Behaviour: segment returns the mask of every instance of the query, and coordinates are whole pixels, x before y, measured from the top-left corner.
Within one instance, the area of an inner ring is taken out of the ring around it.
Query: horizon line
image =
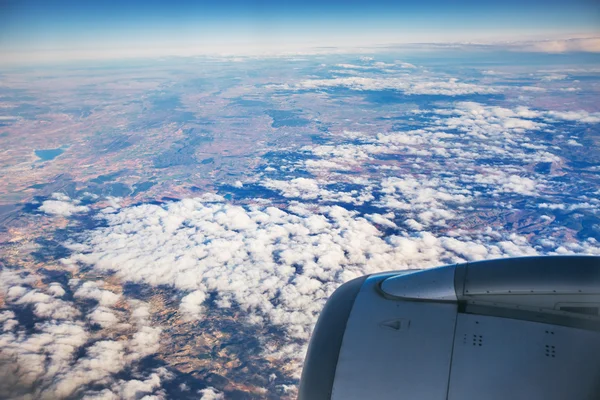
[[[600,36],[590,36],[586,34],[573,34],[563,38],[528,40],[503,40],[481,41],[477,40],[443,41],[387,42],[354,44],[296,43],[292,45],[279,43],[266,45],[242,43],[237,45],[218,43],[212,46],[192,45],[181,47],[164,46],[128,47],[121,48],[109,47],[84,50],[78,49],[48,49],[5,52],[0,58],[0,66],[16,67],[43,63],[58,64],[66,62],[101,61],[143,59],[204,57],[242,57],[255,58],[284,57],[334,54],[375,53],[384,51],[401,50],[423,51],[432,50],[463,50],[486,51],[486,50],[556,54],[575,53],[587,53],[596,54],[600,53]]]

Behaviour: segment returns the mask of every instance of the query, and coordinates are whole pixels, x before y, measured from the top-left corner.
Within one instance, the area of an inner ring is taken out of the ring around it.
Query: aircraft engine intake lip
[[[482,261],[451,265],[389,277],[381,283],[380,289],[387,296],[406,300],[425,301],[468,301],[497,296],[528,296],[532,295],[565,296],[576,296],[573,301],[585,301],[586,297],[600,295],[600,262],[598,257],[590,256],[550,256],[540,257],[536,256]]]

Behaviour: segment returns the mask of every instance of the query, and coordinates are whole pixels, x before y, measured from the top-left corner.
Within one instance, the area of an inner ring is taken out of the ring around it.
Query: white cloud
[[[546,81],[553,81],[564,80],[568,78],[568,75],[564,74],[549,74],[551,75],[546,75],[541,77],[541,80]]]
[[[483,138],[504,133],[523,133],[528,130],[538,130],[546,127],[543,123],[531,121],[530,118],[535,118],[541,115],[537,112],[533,111],[523,107],[520,107],[514,110],[495,106],[485,106],[478,103],[470,102],[462,102],[457,104],[454,110],[443,109],[437,110],[437,113],[443,115],[457,115],[455,117],[439,120],[437,124],[453,129],[457,129],[478,137]]]
[[[469,131],[479,127],[486,128],[491,128],[496,132],[503,130],[510,132],[523,132],[527,130],[538,130],[547,126],[543,123],[530,120],[532,119],[542,119],[549,123],[557,121],[574,121],[584,123],[596,123],[600,122],[600,113],[591,113],[583,110],[575,111],[558,111],[532,110],[526,107],[521,106],[511,109],[495,106],[486,106],[478,103],[470,102],[460,102],[454,110],[441,109],[437,111],[441,115],[459,115],[460,119],[450,119],[450,122],[456,122],[456,127]],[[439,123],[448,124],[444,119]]]
[[[166,395],[161,391],[157,389],[161,388],[162,381],[170,381],[174,376],[164,368],[158,368],[148,376],[140,379],[125,380],[121,380],[114,384],[113,384],[111,388],[114,393],[118,395],[117,398],[127,400],[136,400],[141,398],[146,400],[155,399],[166,399]]]
[[[336,64],[335,67],[347,69],[357,69],[368,70],[376,68],[377,67],[372,66],[368,66],[351,64],[344,63],[342,64]]]
[[[383,179],[381,183],[381,191],[384,195],[378,204],[383,207],[390,209],[403,210],[410,219],[419,223],[410,222],[411,225],[419,230],[424,226],[432,225],[446,225],[447,221],[456,218],[456,213],[447,205],[452,204],[456,205],[465,204],[471,201],[471,195],[468,190],[463,189],[456,180],[434,178],[430,179],[423,177],[407,177],[400,178],[392,177]]]
[[[397,225],[392,221],[384,216],[383,216],[379,214],[368,214],[364,217],[375,224],[383,226],[390,228],[397,228]]]
[[[120,295],[119,295],[107,290],[100,289],[98,283],[91,281],[87,281],[89,282],[85,282],[75,291],[74,296],[78,298],[95,299],[101,306],[113,306],[119,301]],[[73,281],[75,283],[77,282]]]
[[[514,193],[531,196],[537,194],[540,184],[530,178],[512,174],[507,174],[502,171],[490,168],[485,168],[483,174],[478,174],[473,176],[472,179],[476,182],[481,184],[492,185],[497,188],[495,190],[499,192]]]
[[[54,282],[51,282],[47,290],[52,296],[57,297],[62,297],[66,292],[62,286],[58,283]]]
[[[32,306],[36,320],[34,330],[27,330],[21,326],[14,311],[3,311],[0,316],[3,327],[0,337],[0,398],[23,398],[58,399],[81,397],[90,385],[112,385],[114,392],[109,390],[90,394],[89,398],[135,398],[127,388],[136,385],[136,380],[131,381],[115,380],[114,375],[158,350],[161,328],[147,326],[148,320],[143,314],[144,304],[136,301],[130,316],[122,310],[119,318],[129,319],[129,324],[119,324],[115,311],[107,306],[98,306],[89,314],[83,316],[77,303],[60,299],[66,292],[57,282],[44,286],[39,276],[20,270],[0,270],[0,297],[5,299],[4,307]],[[94,298],[105,304],[115,305],[115,300],[100,293],[94,283],[93,287],[84,284],[80,288],[85,288],[76,298]],[[91,331],[87,320],[100,324],[100,330]],[[90,296],[80,296],[85,292]],[[123,391],[116,390],[122,386]]]
[[[202,305],[206,299],[206,295],[203,291],[197,290],[182,298],[180,307],[180,311],[190,317],[195,319],[199,318],[202,311]]]
[[[76,317],[81,313],[70,303],[55,297],[56,289],[52,288],[49,295],[41,290],[30,286],[39,282],[31,276],[23,278],[17,271],[5,270],[0,270],[0,289],[4,294],[9,303],[17,305],[31,305],[35,315],[40,318],[49,318],[57,320],[69,320]]]
[[[399,66],[402,68],[411,69],[413,69],[418,68],[413,64],[409,63],[400,61],[395,61],[394,64]]]
[[[0,397],[25,396],[35,390],[36,384],[41,381],[50,382],[60,374],[68,371],[78,348],[88,340],[88,334],[80,324],[64,321],[60,323],[50,323],[38,324],[38,332],[27,335],[21,332],[6,332],[0,336],[0,361],[3,367],[0,371]],[[52,398],[53,389],[43,393],[33,393],[33,397]],[[61,398],[65,396],[57,396],[53,398]]]
[[[120,280],[153,285],[168,285],[187,293],[181,299],[180,310],[185,316],[201,317],[204,312],[202,305],[208,294],[214,294],[217,307],[228,308],[235,304],[243,311],[246,323],[278,325],[287,331],[289,348],[266,345],[265,350],[270,356],[289,357],[299,366],[303,350],[294,346],[296,338],[305,341],[325,300],[338,285],[354,277],[384,270],[434,266],[449,262],[522,254],[536,254],[536,250],[525,237],[495,233],[473,232],[451,236],[437,236],[427,232],[409,234],[406,230],[387,238],[371,223],[355,213],[336,206],[328,207],[295,203],[287,210],[260,206],[240,207],[225,203],[204,203],[196,199],[186,199],[163,206],[145,205],[123,208],[118,213],[105,215],[108,226],[89,231],[83,247],[63,262],[68,265],[91,265],[99,272],[114,272]],[[409,197],[423,208],[414,215],[422,221],[416,224],[428,224],[453,217],[445,203],[467,203],[469,196],[451,190],[450,181],[436,189],[436,182],[400,181],[390,180],[386,187],[391,196],[395,193]],[[371,214],[367,217],[376,224],[393,227],[394,223],[384,215]],[[171,219],[184,221],[175,227],[169,225]],[[233,223],[233,219],[243,221],[242,228]]]
[[[90,210],[89,207],[76,205],[70,202],[51,200],[46,200],[39,208],[39,210],[47,214],[65,216],[71,216],[72,214],[88,212]]]
[[[224,394],[219,392],[215,389],[211,387],[208,387],[199,391],[202,396],[199,400],[221,400],[225,399]]]
[[[363,190],[337,191],[325,189],[322,186],[328,183],[327,181],[321,183],[315,179],[305,178],[295,178],[287,181],[268,179],[264,180],[261,185],[267,188],[280,192],[284,197],[293,198],[297,198],[305,200],[314,200],[318,199],[324,202],[329,202],[346,203],[360,205],[372,200],[373,197],[368,188]],[[314,168],[314,164],[308,164],[307,168]],[[328,165],[321,165],[322,168]]]
[[[574,121],[584,123],[600,123],[600,112],[594,113],[590,113],[586,111],[566,111],[562,112],[558,111],[547,111],[546,115],[548,119],[552,119],[570,121]]]
[[[55,200],[62,201],[71,202],[71,200],[69,196],[63,193],[57,192],[53,193],[52,192],[51,198]]]
[[[112,327],[118,323],[119,321],[118,317],[115,315],[113,311],[105,307],[100,306],[94,309],[88,316],[90,320],[98,324],[104,328],[108,328]]]
[[[62,193],[53,193],[51,196],[51,200],[45,200],[39,208],[39,210],[47,214],[64,216],[67,217],[78,213],[82,213],[90,211],[90,208],[86,206],[81,206],[77,204],[81,203],[77,200],[69,198],[66,194]]]
[[[283,196],[305,199],[316,199],[319,195],[320,189],[318,184],[315,180],[306,178],[296,178],[289,181],[280,181],[269,179],[263,182],[264,187],[282,192]]]
[[[375,78],[355,76],[356,77],[344,77],[329,79],[315,79],[302,81],[293,86],[284,85],[282,88],[287,89],[322,89],[338,87],[344,87],[353,90],[361,91],[370,90],[380,91],[383,90],[396,90],[404,93],[408,95],[434,95],[453,96],[473,94],[493,94],[498,92],[496,89],[488,86],[460,82],[456,79],[440,80],[438,78],[426,77],[415,78],[413,77],[392,77],[386,78],[379,77]]]

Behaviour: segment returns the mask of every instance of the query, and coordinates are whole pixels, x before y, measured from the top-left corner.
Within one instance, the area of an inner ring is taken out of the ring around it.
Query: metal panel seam
[[[456,335],[458,320],[458,313],[460,301],[460,296],[459,298],[457,292],[457,297],[458,301],[454,321],[454,325],[452,343],[452,348],[450,358],[447,387],[446,394],[446,400],[448,400],[452,374],[452,368],[454,353],[454,349],[456,345]],[[458,267],[457,269],[458,264],[456,264],[454,274],[455,272],[455,283],[456,281],[457,273]],[[465,264],[465,270],[468,266],[468,263]],[[466,272],[463,276],[463,280],[466,276]],[[456,289],[456,283],[455,285],[455,291]]]
[[[452,368],[454,353],[454,349],[456,345],[456,333],[458,321],[458,307],[455,316],[453,335],[452,348],[450,358],[449,368],[448,375],[448,379],[446,395],[446,400],[448,400],[450,386],[451,382],[452,372]]]

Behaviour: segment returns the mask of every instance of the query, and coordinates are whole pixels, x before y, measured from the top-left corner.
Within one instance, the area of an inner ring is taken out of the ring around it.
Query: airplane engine
[[[365,276],[346,283],[336,290],[325,305],[312,335],[301,379],[299,400],[401,399],[432,400],[498,399],[531,400],[600,399],[600,256],[549,256],[505,259],[465,263],[424,270],[400,271]]]

